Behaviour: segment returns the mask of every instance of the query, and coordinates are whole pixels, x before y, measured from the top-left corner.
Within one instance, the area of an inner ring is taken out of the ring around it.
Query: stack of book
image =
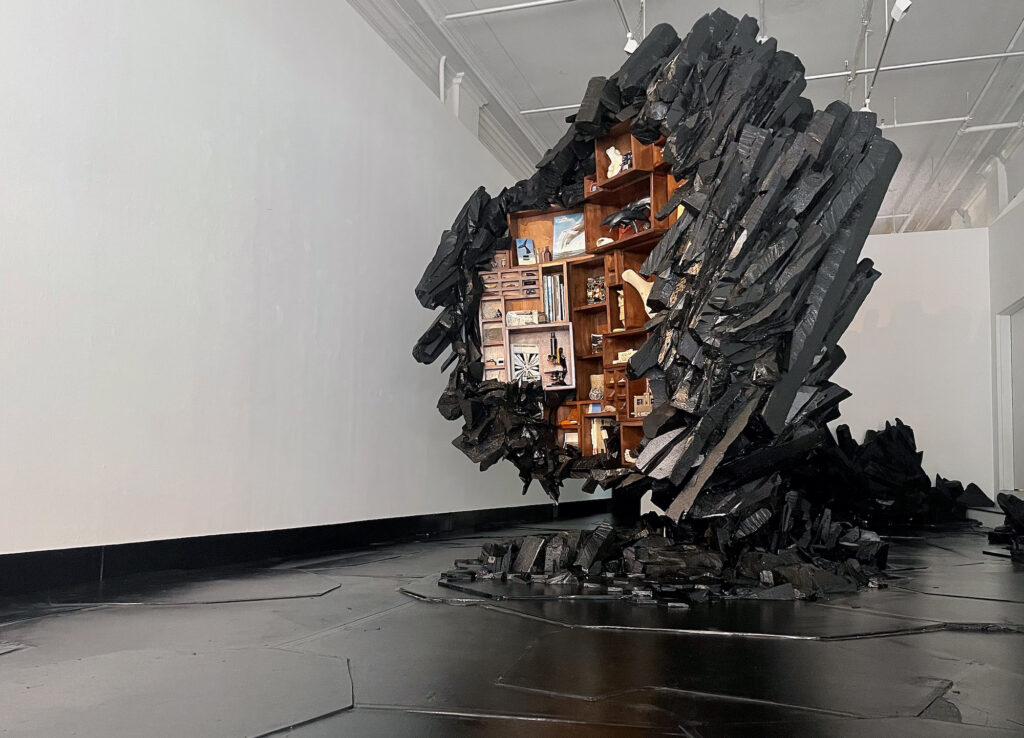
[[[543,309],[550,322],[563,322],[567,320],[565,306],[565,287],[563,274],[544,275],[542,293]]]

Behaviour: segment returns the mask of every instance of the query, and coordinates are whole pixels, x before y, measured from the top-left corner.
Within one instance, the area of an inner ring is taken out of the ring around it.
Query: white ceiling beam
[[[1001,123],[976,125],[968,126],[963,129],[963,133],[972,133],[1010,129],[1020,128],[1024,127],[1024,120],[1018,120],[1020,121]]]
[[[926,126],[953,123],[963,123],[971,119],[966,116],[906,122],[900,123],[896,122],[888,124],[881,124],[877,127],[883,130],[901,128]]]
[[[518,112],[524,115],[546,113],[573,110],[579,108],[578,102],[577,104],[554,106],[521,110]]]
[[[1024,51],[1009,51],[994,53],[950,58],[883,66],[879,68],[880,72],[922,68],[968,62],[987,61],[997,61],[1003,59],[1024,56]],[[847,71],[810,75],[805,75],[805,80],[810,81],[843,77],[850,75],[858,76],[875,72],[874,68],[866,68],[852,71]]]
[[[531,0],[514,4],[447,14],[442,18],[446,21],[458,20],[467,18],[484,16],[527,9],[543,7],[579,1],[577,0]]]

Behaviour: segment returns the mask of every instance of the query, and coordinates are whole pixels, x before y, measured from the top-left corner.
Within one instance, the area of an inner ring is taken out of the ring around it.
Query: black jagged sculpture
[[[777,49],[775,38],[757,42],[757,22],[718,10],[701,18],[682,41],[671,26],[658,24],[612,77],[593,77],[564,137],[541,158],[534,175],[493,197],[478,188],[445,234],[415,291],[424,308],[442,310],[414,347],[415,359],[429,364],[449,350],[444,366],[455,365],[437,406],[445,418],[465,423],[454,444],[484,469],[504,457],[517,466],[526,489],[535,478],[554,501],[565,478],[586,478],[584,489],[654,490],[654,500],[673,522],[704,523],[707,539],[717,536],[724,551],[737,536],[769,535],[781,546],[779,527],[788,513],[792,540],[811,538],[810,521],[799,501],[815,468],[841,452],[825,424],[839,416],[838,403],[850,394],[828,380],[846,357],[837,344],[879,274],[860,252],[901,156],[896,146],[881,136],[873,112],[855,112],[839,101],[818,112],[804,96],[804,67],[794,55]],[[639,270],[654,282],[648,301],[651,337],[627,363],[630,378],[648,378],[654,399],[635,468],[624,468],[614,442],[606,453],[588,458],[558,444],[541,388],[484,380],[477,315],[483,290],[480,274],[496,250],[509,248],[508,213],[582,203],[583,177],[595,171],[593,140],[629,118],[633,135],[646,145],[664,139],[664,157],[679,185],[655,218],[661,220],[681,206],[683,210]]]

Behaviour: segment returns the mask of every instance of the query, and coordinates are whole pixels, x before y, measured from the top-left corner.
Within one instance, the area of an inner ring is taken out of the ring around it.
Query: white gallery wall
[[[840,343],[849,358],[832,379],[854,394],[841,404],[842,422],[849,425],[855,439],[861,441],[866,430],[883,428],[885,421],[898,417],[914,429],[918,449],[924,452],[923,466],[930,474],[977,484],[992,496],[994,484],[990,314],[987,228],[870,236],[863,250],[882,274]]]
[[[522,497],[516,471],[505,462],[482,474],[450,444],[460,426],[444,421],[433,407],[445,377],[412,361],[411,346],[430,320],[411,292],[440,235],[478,183],[495,192],[512,179],[345,2],[333,0],[179,0],[175,2],[10,0],[0,3],[0,65],[4,110],[0,118],[0,500],[0,553],[290,527],[545,502],[538,486]],[[991,351],[986,232],[957,231],[870,238],[866,251],[885,273],[842,343],[850,357],[836,378],[855,393],[842,410],[857,435],[897,415],[915,427],[928,470],[992,487]],[[563,499],[584,499],[576,485]]]
[[[1020,193],[1014,202],[990,228],[991,311],[994,343],[993,362],[994,387],[993,402],[996,409],[996,466],[1001,489],[1024,489],[1024,192]]]
[[[524,498],[514,468],[505,462],[483,475],[450,444],[460,425],[443,420],[433,406],[445,382],[437,368],[414,364],[410,348],[432,317],[416,303],[412,290],[445,228],[478,183],[495,192],[512,179],[345,2],[336,0],[177,0],[173,2],[8,0],[0,4],[0,171],[0,553],[323,524],[366,519],[546,502],[537,485]]]

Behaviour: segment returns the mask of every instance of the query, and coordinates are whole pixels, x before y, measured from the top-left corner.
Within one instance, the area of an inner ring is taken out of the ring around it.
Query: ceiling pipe
[[[521,110],[518,112],[524,115],[546,113],[573,110],[579,108],[579,104],[555,106]]]
[[[1024,118],[1015,122],[1010,122],[965,126],[958,132],[964,134],[1011,129],[1024,129]],[[945,124],[956,122],[966,122],[972,119],[968,116],[916,121],[904,123],[884,124],[878,125],[879,129],[889,129],[932,125]]]
[[[1002,123],[977,125],[965,127],[962,133],[973,133],[1009,129],[1024,128],[1024,120],[1019,120],[1021,121]]]
[[[568,3],[578,1],[576,0],[530,0],[530,1],[508,5],[447,14],[442,18],[446,21],[456,20],[473,17],[477,17],[520,10],[535,8]]]
[[[877,127],[883,130],[890,129],[914,127],[935,125],[953,123],[963,123],[971,119],[966,116],[916,121],[901,123],[881,124]]]
[[[969,62],[992,61],[999,61],[1011,58],[1024,57],[1024,51],[1007,51],[1005,52],[960,57],[892,65],[879,67],[879,70],[883,72],[922,68]],[[845,71],[812,75],[805,75],[805,80],[810,81],[846,77],[853,75],[853,77],[874,72],[874,68],[865,68],[851,71]],[[580,106],[578,104],[563,105],[523,110],[519,110],[520,114],[531,114],[553,112],[576,109]]]
[[[967,128],[966,124],[962,124],[950,140],[938,161],[937,165],[932,170],[932,176],[926,184],[918,193],[913,205],[909,208],[910,216],[903,221],[899,233],[905,233],[914,220],[914,218],[924,203],[925,196],[929,193],[941,174],[955,146]],[[994,66],[981,90],[967,114],[968,119],[974,116],[1003,66],[1004,59],[1001,60]],[[952,192],[957,188],[967,172],[965,168],[952,187],[945,188],[945,194],[938,203],[931,211],[931,218],[942,208]],[[1007,45],[1004,53],[1009,54],[1021,36],[1024,32],[1024,19],[1022,19],[1011,39]],[[911,182],[916,177],[917,169],[911,177]],[[899,206],[903,200],[902,196],[895,206]],[[981,144],[983,148],[988,139]],[[1024,52],[1015,52],[1019,55]]]
[[[1008,51],[996,53],[948,58],[918,62],[890,65],[880,67],[879,71],[883,72],[939,66],[958,63],[997,60],[1024,56],[1024,51]],[[870,67],[862,69],[813,75],[805,75],[805,80],[810,81],[859,75],[872,73],[876,70]]]

